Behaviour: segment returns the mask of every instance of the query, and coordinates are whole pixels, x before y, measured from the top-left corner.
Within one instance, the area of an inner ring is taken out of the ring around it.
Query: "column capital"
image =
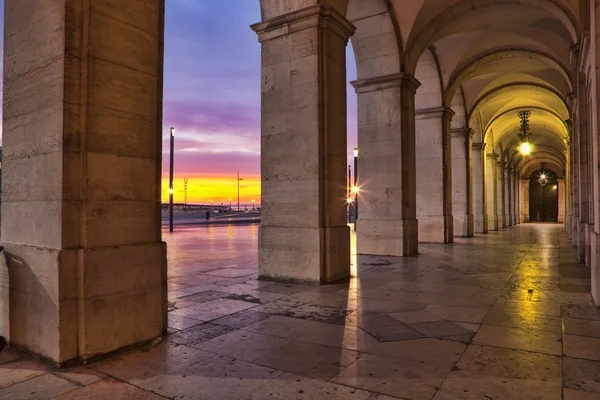
[[[504,161],[501,160],[496,162],[497,167],[500,167],[505,168],[505,167],[507,163]]]
[[[251,27],[258,35],[259,42],[269,40],[292,33],[315,27],[331,30],[346,40],[355,33],[356,27],[345,18],[345,17],[332,7],[317,4],[309,7],[298,10],[282,15],[251,25]]]
[[[487,159],[492,159],[496,160],[500,157],[499,156],[497,153],[491,152],[493,153],[487,153],[486,156]]]
[[[475,150],[484,151],[486,149],[487,145],[487,143],[473,143],[472,145],[472,149]]]
[[[449,107],[435,107],[437,108],[432,108],[416,110],[415,113],[416,119],[442,118],[447,118],[451,119],[456,113]]]
[[[472,139],[474,135],[474,130],[470,128],[455,128],[457,129],[452,129],[451,132],[452,137],[463,138],[468,139],[466,138],[470,138]]]
[[[397,74],[393,74],[369,78],[350,82],[352,86],[354,86],[356,93],[362,93],[400,87],[409,89],[411,92],[416,93],[416,91],[421,84],[412,74],[398,73]]]

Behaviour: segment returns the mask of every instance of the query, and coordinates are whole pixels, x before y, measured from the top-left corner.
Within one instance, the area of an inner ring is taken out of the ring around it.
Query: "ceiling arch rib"
[[[465,0],[454,3],[450,0],[427,0],[424,4],[414,23],[406,48],[407,52],[405,69],[408,73],[413,71],[420,56],[424,50],[444,37],[457,33],[485,27],[494,28],[511,21],[514,25],[510,31],[519,26],[527,25],[532,28],[545,31],[553,38],[559,38],[570,44],[578,43],[579,24],[576,15],[572,12],[571,8],[560,0],[521,0],[517,3],[513,0],[499,0],[492,3],[479,2],[474,3],[470,0]],[[527,22],[523,23],[525,16],[531,17]],[[504,20],[492,19],[501,15]]]
[[[561,103],[562,109],[555,111],[549,107],[547,107],[548,111],[553,113],[559,117],[559,119],[569,119],[569,111],[567,102],[556,89],[548,85],[530,82],[514,82],[495,87],[482,94],[477,98],[469,111],[469,117],[480,107],[485,108],[486,105],[493,100],[509,96],[514,97],[514,93],[530,91],[540,91],[549,96],[553,97]],[[502,114],[506,111],[502,111]]]
[[[530,160],[524,164],[520,168],[522,178],[528,179],[533,173],[541,168],[542,163],[544,163],[544,168],[552,171],[557,174],[559,178],[564,176],[564,167],[559,164],[555,163],[552,159],[546,158],[538,158],[540,159]]]
[[[487,53],[466,61],[455,70],[449,80],[445,96],[445,100],[451,99],[454,93],[461,84],[466,81],[491,74],[498,74],[502,72],[510,73],[516,69],[520,69],[526,71],[537,71],[545,69],[551,69],[559,73],[571,89],[571,77],[568,66],[564,65],[561,61],[548,54],[539,53],[531,49],[528,50],[523,48],[519,49],[504,50],[494,49]]]

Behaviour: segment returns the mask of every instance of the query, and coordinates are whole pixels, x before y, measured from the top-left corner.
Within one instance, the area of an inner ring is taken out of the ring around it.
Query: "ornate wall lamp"
[[[520,126],[519,137],[522,142],[519,147],[519,152],[524,155],[529,155],[532,151],[532,146],[529,142],[529,138],[531,137],[531,130],[529,124],[529,118],[532,112],[528,111],[521,111],[517,114],[521,120]]]

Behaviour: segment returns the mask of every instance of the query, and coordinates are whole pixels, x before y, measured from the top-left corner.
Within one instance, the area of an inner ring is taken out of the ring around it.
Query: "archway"
[[[553,171],[542,168],[533,172],[529,178],[529,209],[530,221],[535,222],[558,222],[559,197],[558,176]]]

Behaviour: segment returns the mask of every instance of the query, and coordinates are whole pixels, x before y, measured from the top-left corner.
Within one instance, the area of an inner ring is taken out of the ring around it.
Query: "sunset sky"
[[[183,201],[183,176],[189,177],[188,201],[206,203],[213,199],[216,205],[237,197],[237,172],[241,173],[241,204],[247,203],[254,199],[260,202],[260,54],[261,48],[256,35],[248,26],[260,20],[259,0],[167,0],[166,12],[163,174],[163,197],[167,197],[169,144],[169,126],[176,126],[176,164],[175,201]],[[356,100],[353,88],[349,85],[349,148],[354,148],[356,141]],[[350,50],[348,80],[356,79],[354,60]]]
[[[260,204],[260,56],[261,48],[256,35],[248,26],[260,21],[259,0],[166,0],[164,92],[163,154],[163,199],[167,199],[169,158],[169,127],[176,127],[175,166],[175,202],[184,202],[183,178],[188,177],[188,202],[219,204],[237,196],[237,172],[241,173],[241,204],[248,203],[254,198]],[[349,107],[348,112],[348,145],[351,150],[356,144],[356,98],[353,88],[348,84]],[[348,55],[348,81],[356,79],[355,64],[350,45]],[[4,1],[0,0],[0,23],[3,22]]]

